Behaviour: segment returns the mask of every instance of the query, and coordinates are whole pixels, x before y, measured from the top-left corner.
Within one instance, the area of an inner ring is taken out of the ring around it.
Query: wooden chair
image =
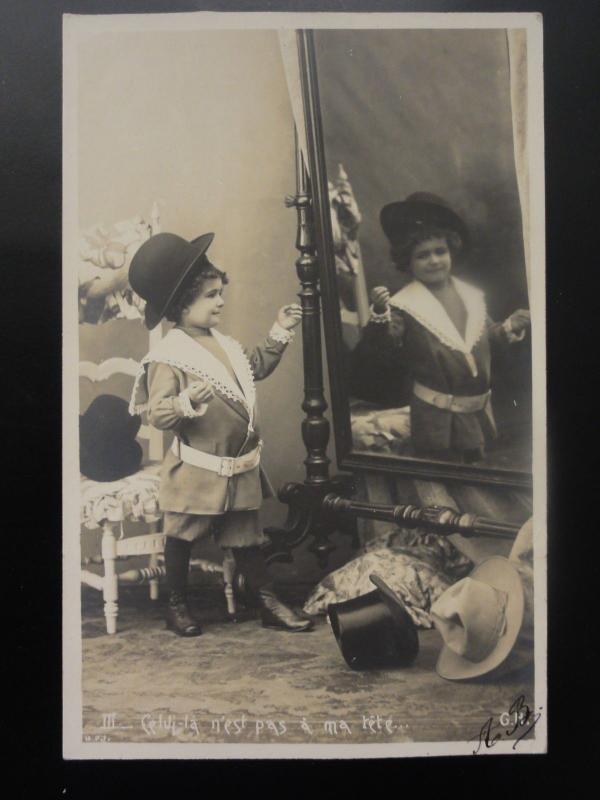
[[[80,492],[81,524],[87,530],[102,530],[101,556],[84,559],[82,565],[81,582],[103,593],[107,633],[114,634],[117,629],[119,584],[149,583],[150,599],[157,600],[159,595],[159,579],[165,575],[164,556],[165,535],[161,531],[161,514],[158,503],[159,472],[163,454],[163,433],[148,425],[141,425],[138,438],[148,442],[148,462],[135,474],[114,482],[97,482],[81,476]],[[135,359],[113,356],[97,364],[91,361],[80,361],[79,366],[79,378],[96,384],[108,380],[116,375],[129,376],[133,380],[139,364]],[[232,616],[236,610],[233,589],[235,562],[231,550],[225,550],[223,563],[219,564],[203,559],[192,559],[190,568],[199,568],[206,572],[219,573],[223,576],[228,611]],[[148,566],[117,573],[116,561],[140,556],[149,556]],[[148,523],[149,533],[124,538],[124,524],[132,521]],[[149,333],[149,350],[161,337],[160,326]],[[100,564],[103,569],[100,575],[86,569],[92,563]],[[157,212],[153,210],[153,233],[159,230]]]
[[[163,450],[161,432],[142,424],[138,438],[148,440],[150,462],[133,475],[111,483],[102,483],[81,477],[81,520],[85,528],[102,530],[101,553],[99,559],[88,559],[84,566],[97,560],[103,567],[103,574],[99,575],[83,568],[81,574],[81,582],[103,592],[107,632],[113,635],[117,629],[119,584],[149,583],[151,600],[157,600],[159,595],[159,579],[165,575],[163,559],[165,536],[161,531],[161,514],[158,506],[159,474]],[[95,382],[107,379],[115,374],[134,375],[138,365],[134,359],[111,358],[98,365],[85,361],[80,364],[80,377]],[[203,559],[192,559],[190,567],[223,575],[228,612],[233,615],[236,609],[233,591],[235,564],[231,550],[226,550],[222,565]],[[137,556],[149,556],[148,566],[117,573],[116,561]],[[149,524],[150,530],[147,534],[124,537],[124,524],[129,521],[142,521]]]

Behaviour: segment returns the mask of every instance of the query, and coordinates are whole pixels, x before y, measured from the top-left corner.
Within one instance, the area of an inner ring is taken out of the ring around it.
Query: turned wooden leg
[[[225,594],[227,605],[227,610],[230,615],[234,615],[236,611],[235,599],[233,589],[233,582],[236,564],[233,554],[231,549],[227,548],[224,552],[223,569],[223,576],[225,588]]]
[[[156,601],[159,597],[159,582],[158,578],[151,578],[149,581],[149,589],[150,599]],[[149,566],[150,570],[158,568],[158,554],[152,553],[149,558]]]
[[[149,591],[150,599],[155,601],[159,599],[159,583],[158,576],[154,578],[150,578],[149,583]],[[150,574],[154,569],[158,568],[159,563],[158,559],[159,553],[152,552],[149,557],[149,562]],[[160,522],[150,523],[150,533],[158,533],[161,526]]]
[[[118,605],[118,584],[115,566],[116,560],[116,539],[114,527],[111,523],[107,522],[103,524],[102,551],[102,556],[104,567],[103,585],[104,611],[106,620],[107,634],[115,634],[117,627]]]

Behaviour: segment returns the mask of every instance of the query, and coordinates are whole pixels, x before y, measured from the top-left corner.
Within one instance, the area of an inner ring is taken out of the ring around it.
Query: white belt
[[[469,396],[456,396],[435,391],[415,381],[413,389],[415,395],[421,400],[438,408],[447,410],[457,413],[473,413],[483,410],[486,406],[490,398],[491,392],[489,391],[481,395]]]
[[[185,444],[175,437],[171,447],[172,452],[185,463],[212,471],[223,477],[228,477],[249,471],[257,466],[260,461],[260,454],[263,443],[261,439],[256,448],[248,453],[238,457],[221,457],[203,452]]]

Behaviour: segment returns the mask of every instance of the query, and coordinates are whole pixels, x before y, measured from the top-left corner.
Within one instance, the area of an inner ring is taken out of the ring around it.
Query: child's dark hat
[[[189,242],[176,234],[168,233],[160,233],[151,237],[138,249],[133,258],[129,270],[129,281],[134,291],[146,301],[145,322],[147,329],[153,329],[158,324],[192,269],[204,255],[214,237],[214,233],[207,233]]]
[[[142,448],[136,439],[142,420],[138,415],[129,415],[128,404],[123,398],[105,394],[95,398],[86,411],[79,419],[80,437],[80,471],[86,477],[95,481],[109,482],[119,480],[140,470],[143,454]]]
[[[377,588],[373,591],[352,599],[329,605],[327,612],[333,632],[344,659],[350,668],[357,670],[406,667],[413,663],[418,653],[419,645],[417,629],[402,600],[378,575],[372,574],[369,579]]]
[[[397,201],[384,206],[380,213],[380,220],[384,233],[393,245],[402,244],[406,239],[423,227],[432,226],[455,231],[460,236],[463,248],[467,248],[469,243],[469,233],[466,225],[459,215],[441,198],[437,195],[425,192],[418,192],[410,195],[403,201]]]

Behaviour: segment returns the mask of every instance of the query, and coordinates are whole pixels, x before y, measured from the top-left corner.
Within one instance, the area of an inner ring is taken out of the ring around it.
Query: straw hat
[[[475,568],[470,575],[452,586],[441,595],[431,608],[431,615],[436,627],[444,639],[444,645],[437,661],[437,672],[441,677],[451,680],[461,680],[479,677],[494,670],[506,661],[517,641],[523,623],[525,602],[522,580],[516,565],[506,558],[495,556],[484,561]]]

